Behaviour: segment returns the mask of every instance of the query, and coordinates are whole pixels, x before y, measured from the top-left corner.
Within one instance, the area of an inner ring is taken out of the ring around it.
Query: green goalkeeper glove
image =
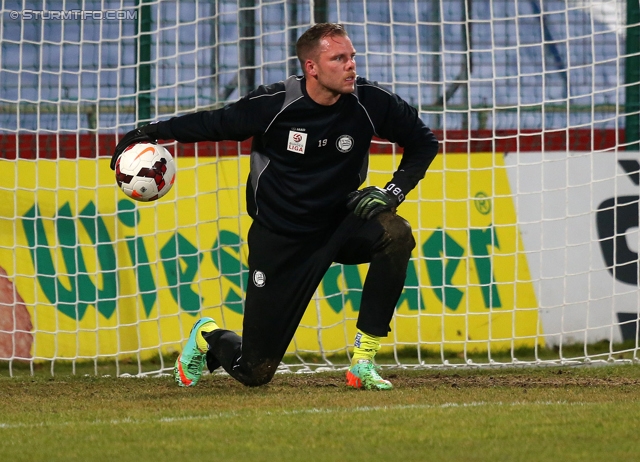
[[[149,125],[135,129],[127,133],[120,141],[117,145],[112,156],[110,166],[111,170],[115,170],[117,160],[122,153],[131,145],[139,143],[156,143],[157,139],[155,136],[156,128],[154,123]]]
[[[395,209],[399,203],[398,198],[386,190],[375,186],[371,186],[348,194],[347,209],[352,210],[356,216],[368,220],[374,217],[384,211]]]

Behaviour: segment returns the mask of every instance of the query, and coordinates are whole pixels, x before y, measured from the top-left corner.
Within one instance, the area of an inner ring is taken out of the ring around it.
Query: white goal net
[[[415,107],[441,141],[441,151],[426,176],[398,211],[412,224],[417,244],[389,336],[384,342],[379,361],[401,367],[636,362],[638,353],[639,265],[640,12],[637,1],[390,0],[48,1],[3,1],[0,34],[0,373],[43,368],[54,373],[61,364],[93,363],[98,374],[103,363],[115,364],[118,375],[167,372],[198,316],[211,316],[226,328],[241,332],[247,256],[246,235],[250,222],[244,203],[249,143],[169,144],[178,168],[176,184],[167,196],[150,204],[134,203],[118,189],[108,161],[118,138],[136,126],[190,112],[222,107],[254,88],[301,73],[294,52],[296,38],[314,22],[343,22],[357,50],[358,73],[391,89]],[[347,364],[366,268],[334,265],[323,279],[284,360],[290,370],[310,370]],[[368,184],[384,185],[400,161],[401,149],[382,140],[373,140]]]

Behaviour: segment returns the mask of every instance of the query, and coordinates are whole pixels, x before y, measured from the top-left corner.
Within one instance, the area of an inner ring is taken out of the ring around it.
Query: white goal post
[[[223,107],[255,87],[301,73],[295,55],[295,39],[314,22],[343,22],[357,50],[358,73],[396,92],[416,108],[441,141],[441,152],[425,177],[398,211],[411,223],[417,243],[389,337],[384,340],[380,362],[401,367],[453,367],[638,361],[639,342],[640,50],[640,11],[637,1],[607,0],[366,0],[72,1],[58,2],[3,2],[0,30],[0,374],[26,368],[32,372],[44,363],[53,374],[58,364],[86,362],[115,362],[118,375],[166,373],[198,316],[212,316],[222,326],[240,332],[247,271],[246,235],[250,222],[244,205],[249,143],[169,144],[178,168],[176,184],[166,197],[149,204],[134,203],[118,189],[108,161],[118,138],[136,126],[190,112]],[[288,351],[282,370],[312,370],[345,366],[352,345],[365,268],[334,265],[325,276]],[[384,185],[400,161],[402,149],[377,138],[372,145],[368,184]]]

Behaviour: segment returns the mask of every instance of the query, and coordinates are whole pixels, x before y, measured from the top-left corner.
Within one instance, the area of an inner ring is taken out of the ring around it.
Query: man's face
[[[319,47],[319,51],[312,64],[310,75],[316,78],[319,85],[327,91],[336,95],[350,93],[354,92],[355,86],[356,69],[355,58],[356,51],[354,48],[351,41],[348,37],[336,36],[330,36],[322,39]]]

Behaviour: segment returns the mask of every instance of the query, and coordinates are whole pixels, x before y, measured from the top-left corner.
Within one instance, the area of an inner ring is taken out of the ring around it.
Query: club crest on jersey
[[[340,152],[345,153],[349,152],[352,148],[354,144],[354,141],[352,137],[348,135],[342,135],[337,139],[336,143],[336,147]]]
[[[253,274],[253,281],[255,286],[258,287],[263,287],[266,283],[266,276],[262,271],[256,270],[255,270]]]
[[[304,154],[306,145],[307,134],[296,131],[291,130],[289,133],[287,150],[300,154]]]

